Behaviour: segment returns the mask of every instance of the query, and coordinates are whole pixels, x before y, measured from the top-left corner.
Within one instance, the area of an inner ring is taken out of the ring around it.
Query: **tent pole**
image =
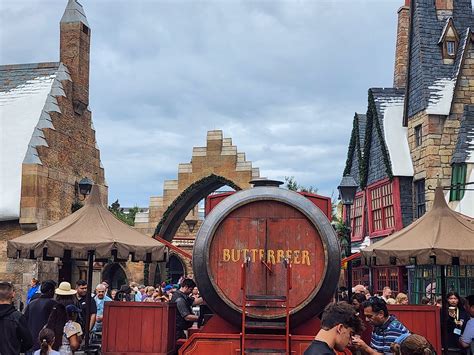
[[[92,283],[93,267],[94,251],[89,249],[88,254],[88,268],[87,283],[86,306],[86,311],[85,328],[84,332],[85,336],[85,349],[88,349],[90,340],[90,306],[92,301]]]
[[[446,269],[444,265],[440,265],[441,293],[442,300],[441,317],[441,324],[442,344],[443,352],[444,354],[448,354],[447,347],[447,321],[446,317],[447,313],[446,287],[446,282],[445,273]]]

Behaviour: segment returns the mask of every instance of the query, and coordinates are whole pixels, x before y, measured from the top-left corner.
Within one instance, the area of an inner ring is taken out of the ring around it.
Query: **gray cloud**
[[[82,0],[92,31],[91,74],[91,107],[109,187],[109,201],[120,199],[122,205],[147,205],[149,196],[161,195],[163,180],[176,178],[178,163],[190,161],[193,146],[204,146],[207,130],[222,129],[265,176],[282,179],[286,175],[293,175],[300,184],[317,186],[322,194],[330,195],[339,182],[345,161],[354,111],[365,112],[368,87],[391,86],[393,68],[397,10],[403,0],[277,1],[104,1]],[[3,0],[1,6],[0,60],[3,64],[59,60],[59,23],[66,1],[50,0]]]

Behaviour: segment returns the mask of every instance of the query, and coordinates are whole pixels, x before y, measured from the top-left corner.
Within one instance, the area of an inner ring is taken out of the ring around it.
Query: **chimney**
[[[68,68],[73,84],[73,89],[72,98],[75,113],[81,115],[88,106],[89,102],[89,68],[90,46],[90,39],[91,33],[85,13],[81,4],[75,0],[69,0],[66,8],[60,23],[60,60]]]
[[[452,16],[453,12],[454,4],[453,5],[454,0],[435,0],[436,12],[438,20],[443,21]]]
[[[395,88],[404,88],[406,84],[407,75],[408,53],[409,32],[410,10],[409,8],[410,4],[410,0],[405,0],[405,5],[401,7],[398,11],[397,39],[396,42],[395,65],[394,70],[394,84],[393,84]]]

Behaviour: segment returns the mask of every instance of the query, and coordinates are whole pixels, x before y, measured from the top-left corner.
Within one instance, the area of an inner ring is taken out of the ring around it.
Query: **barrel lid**
[[[278,187],[284,183],[282,181],[264,178],[257,178],[250,181],[250,185],[251,183],[253,186],[254,187],[262,187],[267,186],[274,187]]]

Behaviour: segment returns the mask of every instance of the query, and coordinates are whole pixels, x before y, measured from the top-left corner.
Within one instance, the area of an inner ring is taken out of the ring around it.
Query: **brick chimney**
[[[436,12],[438,20],[445,20],[449,17],[453,15],[454,1],[455,0],[435,0]]]
[[[405,0],[405,5],[401,7],[398,11],[397,39],[396,42],[395,65],[394,70],[394,82],[393,84],[395,88],[404,88],[406,84],[407,75],[408,53],[409,32],[410,10],[410,0]]]
[[[89,69],[90,47],[90,40],[91,32],[82,5],[76,0],[69,0],[66,8],[60,23],[60,61],[65,64],[68,69],[73,82],[73,91],[72,95],[73,105],[75,113],[81,115],[88,106],[89,102]]]

